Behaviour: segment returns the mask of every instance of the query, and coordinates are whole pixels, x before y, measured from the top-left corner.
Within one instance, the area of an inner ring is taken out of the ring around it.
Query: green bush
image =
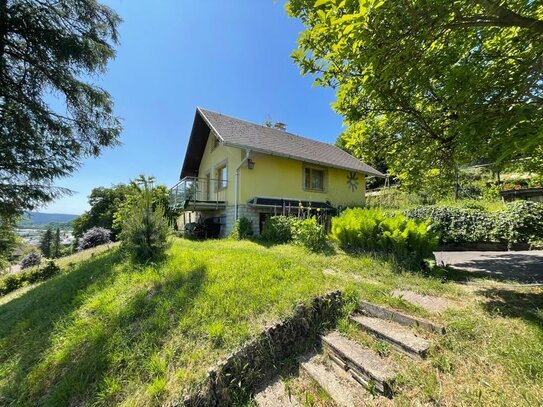
[[[46,266],[41,268],[37,267],[27,271],[9,274],[0,280],[0,295],[4,295],[21,287],[28,283],[32,284],[37,282],[44,281],[54,276],[60,272],[60,268],[52,261],[48,261]]]
[[[462,243],[485,242],[495,241],[494,220],[494,216],[486,211],[475,209],[467,209],[445,206],[421,206],[403,212],[409,218],[421,221],[429,219],[434,227],[437,229],[441,237],[441,243]]]
[[[304,220],[298,221],[292,224],[293,228],[292,232],[293,236],[293,241],[297,244],[301,245],[309,249],[309,250],[317,252],[322,251],[328,247],[328,240],[323,226],[318,223],[315,217],[311,217]]]
[[[295,218],[284,216],[274,216],[265,221],[261,235],[262,239],[272,243],[287,243],[291,241],[293,237],[293,225],[299,221]]]
[[[139,194],[133,199],[129,214],[123,222],[120,237],[122,241],[122,247],[136,263],[143,263],[160,259],[164,254],[169,244],[168,237],[171,231],[165,213],[165,208],[161,205],[155,205],[153,201],[153,189],[149,184],[147,179],[141,179],[141,188]]]
[[[527,201],[515,201],[508,203],[504,212],[496,216],[496,220],[495,233],[500,240],[505,241],[510,245],[514,243],[541,243],[543,240],[543,203]]]
[[[230,238],[237,240],[241,240],[249,238],[253,235],[252,225],[252,221],[244,217],[240,217],[236,222],[230,234]]]
[[[377,209],[367,209],[356,208],[346,210],[338,217],[332,218],[332,237],[339,242],[344,249],[353,249],[372,250],[388,252],[403,257],[410,256],[422,259],[430,255],[437,245],[438,237],[434,230],[430,227],[430,222],[410,219],[401,214],[389,215]]]
[[[543,204],[529,201],[515,201],[505,205],[504,209],[493,212],[489,212],[479,209],[465,209],[447,206],[424,206],[405,211],[406,216],[415,219],[430,219],[432,223],[438,230],[441,236],[441,243],[455,243],[459,244],[466,243],[479,243],[483,242],[506,243],[510,246],[517,243],[524,243],[533,244],[543,241]]]

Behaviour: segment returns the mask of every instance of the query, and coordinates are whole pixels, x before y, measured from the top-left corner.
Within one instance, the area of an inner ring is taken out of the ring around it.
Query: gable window
[[[311,167],[304,167],[304,189],[323,192],[325,188],[324,189],[325,182],[324,181],[325,176],[325,172],[323,169],[319,169]]]
[[[226,163],[217,167],[216,172],[217,185],[219,190],[221,189],[225,189],[227,186],[228,172]]]

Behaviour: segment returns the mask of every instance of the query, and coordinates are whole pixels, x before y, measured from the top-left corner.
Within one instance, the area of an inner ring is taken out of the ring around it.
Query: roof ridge
[[[333,143],[329,143],[318,140],[313,139],[308,137],[292,133],[285,130],[280,130],[272,127],[268,127],[251,121],[228,115],[215,111],[203,108],[197,106],[197,110],[198,110],[202,113],[206,112],[205,111],[223,116],[243,122],[253,125],[258,126],[265,129],[270,129],[279,132],[282,134],[287,134],[291,136],[317,143],[324,144],[324,145],[338,147]]]

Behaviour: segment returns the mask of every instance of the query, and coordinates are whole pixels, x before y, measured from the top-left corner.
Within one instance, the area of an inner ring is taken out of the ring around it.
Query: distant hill
[[[22,220],[17,223],[18,228],[38,229],[45,228],[51,226],[65,228],[69,226],[72,220],[79,216],[78,215],[66,214],[58,214],[35,212],[31,212],[24,215]]]

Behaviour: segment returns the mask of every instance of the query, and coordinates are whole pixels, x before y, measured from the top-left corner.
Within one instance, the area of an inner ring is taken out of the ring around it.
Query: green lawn
[[[368,255],[353,256],[340,252],[334,255],[312,254],[299,247],[284,245],[268,247],[250,242],[217,241],[193,242],[175,239],[165,264],[136,270],[123,261],[116,248],[72,264],[63,264],[69,271],[30,289],[25,288],[0,302],[0,405],[159,405],[173,400],[204,377],[208,368],[248,338],[260,331],[266,323],[290,314],[297,302],[336,288],[379,303],[388,303],[424,316],[425,312],[390,296],[389,291],[399,287],[449,297],[460,306],[435,319],[450,326],[450,333],[439,341],[427,362],[408,364],[402,372],[400,394],[390,403],[433,402],[456,404],[492,403],[533,405],[543,399],[543,362],[542,291],[538,289],[507,289],[498,284],[482,293],[434,278],[404,272],[392,261]],[[340,329],[354,336],[347,323],[341,322]],[[504,296],[510,296],[508,306],[501,302]]]

